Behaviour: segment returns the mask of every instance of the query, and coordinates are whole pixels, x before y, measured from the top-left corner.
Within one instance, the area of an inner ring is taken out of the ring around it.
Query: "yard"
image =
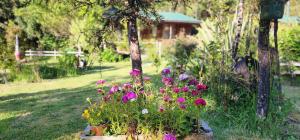
[[[0,85],[0,139],[6,140],[13,139],[45,139],[78,139],[80,132],[84,129],[87,124],[82,118],[81,114],[87,105],[86,98],[89,97],[96,98],[97,96],[95,85],[96,81],[100,79],[106,79],[110,81],[123,82],[129,78],[128,73],[131,66],[129,62],[122,62],[118,63],[105,63],[102,67],[101,72],[96,69],[97,68],[88,71],[84,74],[79,76],[52,80],[45,80],[39,83],[13,83],[6,85]],[[217,139],[235,139],[256,138],[256,135],[248,135],[247,131],[237,130],[231,127],[226,128],[210,119],[206,118],[210,123],[214,130],[214,134]],[[295,110],[291,113],[290,118],[294,126],[295,133],[300,131],[300,127],[299,123],[300,117],[300,86],[292,86],[284,85],[284,92],[287,97],[290,98],[295,105]],[[153,78],[151,80],[156,80],[155,68],[149,64],[144,64],[143,66],[145,74]],[[295,135],[300,136],[300,134]]]

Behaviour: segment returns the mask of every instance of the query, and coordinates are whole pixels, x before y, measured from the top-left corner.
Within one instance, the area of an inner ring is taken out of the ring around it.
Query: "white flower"
[[[147,109],[143,109],[142,112],[142,114],[148,114],[148,110]]]
[[[188,75],[184,73],[185,74],[181,74],[180,73],[179,78],[181,81],[188,79],[189,76]]]

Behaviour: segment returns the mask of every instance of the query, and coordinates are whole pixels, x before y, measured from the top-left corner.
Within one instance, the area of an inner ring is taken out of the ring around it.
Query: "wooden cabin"
[[[180,36],[193,35],[197,33],[196,28],[198,26],[200,26],[200,20],[198,20],[194,18],[180,13],[170,12],[161,12],[158,14],[162,17],[160,23],[151,27],[145,27],[141,28],[140,32],[140,36],[142,40],[154,39],[160,41],[174,39]]]

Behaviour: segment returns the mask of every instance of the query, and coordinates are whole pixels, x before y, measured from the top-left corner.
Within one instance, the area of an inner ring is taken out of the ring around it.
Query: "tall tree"
[[[236,28],[235,38],[231,48],[232,50],[232,58],[236,64],[237,60],[237,56],[238,48],[241,36],[242,27],[243,21],[243,13],[244,9],[243,11],[244,0],[239,0],[239,2],[237,14],[237,22],[236,26],[235,30]]]
[[[257,115],[262,118],[266,117],[268,109],[268,99],[270,92],[270,62],[269,43],[269,36],[270,24],[271,20],[267,19],[260,19],[259,24],[258,43],[258,53],[259,65],[258,84],[258,91],[257,110]]]

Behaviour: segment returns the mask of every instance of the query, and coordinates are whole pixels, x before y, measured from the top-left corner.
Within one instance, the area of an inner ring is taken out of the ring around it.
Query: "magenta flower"
[[[182,81],[186,80],[190,77],[186,74],[180,74],[179,76],[179,80]]]
[[[163,93],[161,94],[165,93],[165,89],[164,88],[160,88],[160,93]]]
[[[109,92],[109,94],[113,94],[117,92],[118,92],[119,88],[118,86],[112,86]]]
[[[140,75],[141,73],[142,72],[138,69],[133,69],[130,73],[131,76],[136,77]]]
[[[125,103],[127,103],[129,100],[127,96],[125,94],[122,98],[122,102]]]
[[[137,98],[137,95],[132,91],[128,92],[127,92],[125,96],[127,96],[128,100],[133,100]]]
[[[102,85],[107,81],[103,80],[98,80],[96,83],[96,85]]]
[[[187,86],[185,86],[181,88],[181,91],[184,92],[188,92],[189,91],[189,87]]]
[[[205,85],[200,83],[196,85],[197,89],[200,90],[207,90],[209,88]]]
[[[195,79],[191,79],[188,84],[188,85],[192,85],[196,86],[199,82]]]
[[[179,105],[180,109],[186,109],[186,105],[185,104],[181,104]]]
[[[171,73],[171,70],[168,68],[166,68],[162,70],[162,75],[167,75]]]
[[[165,134],[163,138],[163,140],[176,140],[176,136],[172,134]]]
[[[160,112],[164,112],[164,110],[165,110],[163,106],[160,106],[159,109]]]
[[[192,90],[191,93],[193,96],[197,96],[199,93],[200,92],[196,90]]]
[[[196,106],[203,105],[201,106],[206,106],[206,101],[204,99],[200,98],[199,98],[195,100],[194,103]]]
[[[173,90],[174,93],[179,93],[180,92],[180,88],[176,87],[174,87]]]
[[[185,98],[181,97],[179,97],[178,99],[177,97],[177,102],[181,104],[185,102]]]
[[[169,77],[164,77],[162,80],[162,81],[165,85],[166,86],[171,86],[173,83],[173,79]]]

